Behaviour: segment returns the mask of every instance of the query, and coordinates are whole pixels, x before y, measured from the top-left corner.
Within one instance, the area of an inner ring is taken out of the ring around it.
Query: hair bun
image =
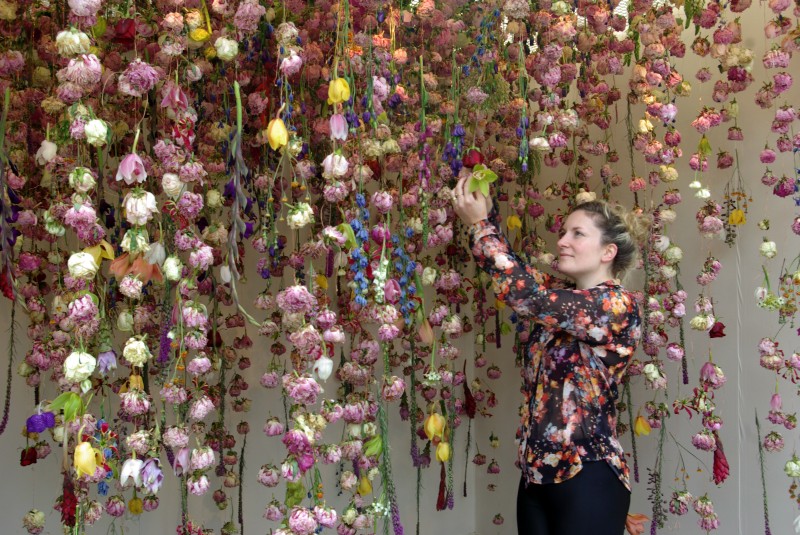
[[[639,244],[643,244],[647,240],[652,224],[652,218],[649,214],[645,214],[640,208],[630,211],[623,209],[620,215],[633,239]]]

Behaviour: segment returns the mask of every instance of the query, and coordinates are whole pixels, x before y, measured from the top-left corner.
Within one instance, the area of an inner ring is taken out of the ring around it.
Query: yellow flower
[[[509,231],[517,229],[521,229],[522,225],[521,219],[516,215],[510,215],[507,219],[507,227]]]
[[[366,476],[362,476],[359,482],[357,489],[358,494],[362,496],[372,493],[372,486],[370,480]]]
[[[443,463],[449,461],[451,454],[451,450],[449,442],[441,441],[436,449],[436,458],[438,461]]]
[[[349,100],[350,96],[350,88],[346,79],[342,78],[335,78],[330,82],[328,92],[328,104],[337,104]]]
[[[319,287],[324,290],[328,290],[328,281],[327,276],[326,278],[324,274],[318,274],[316,278],[316,282]]]
[[[495,304],[494,302],[495,307],[498,311],[502,310],[506,307],[506,303],[505,302],[498,299],[495,299]]]
[[[103,258],[111,260],[115,259],[114,251],[112,247],[106,240],[102,240],[100,243],[94,246],[86,248],[82,251],[91,255],[92,255],[95,261],[96,265],[100,266]]]
[[[635,421],[634,428],[635,434],[638,436],[645,435],[649,435],[651,431],[651,427],[646,418],[640,415],[638,415]]]
[[[288,131],[285,124],[281,118],[275,118],[270,121],[267,127],[267,138],[270,145],[273,150],[277,150],[281,147],[286,146],[288,142]]]
[[[76,446],[74,454],[74,464],[77,474],[79,477],[84,474],[90,475],[94,475],[97,467],[97,451],[87,442],[81,442]]]
[[[128,503],[128,508],[132,515],[138,515],[142,514],[143,510],[143,504],[142,499],[138,497],[133,497]]]
[[[746,223],[746,217],[744,212],[740,209],[735,209],[730,213],[728,221],[729,225],[741,225]]]
[[[436,436],[441,437],[443,433],[446,424],[446,420],[437,412],[433,412],[425,419],[424,426],[424,431],[429,440],[431,440]]]
[[[212,35],[204,28],[199,27],[190,31],[189,38],[194,41],[201,43],[207,41]]]

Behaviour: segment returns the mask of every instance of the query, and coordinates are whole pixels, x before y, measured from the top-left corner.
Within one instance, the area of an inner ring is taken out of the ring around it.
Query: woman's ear
[[[610,243],[605,246],[602,257],[601,258],[603,262],[612,262],[616,255],[618,250],[616,244]]]

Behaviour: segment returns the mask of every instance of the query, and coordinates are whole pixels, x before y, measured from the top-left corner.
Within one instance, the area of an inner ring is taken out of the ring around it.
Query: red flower
[[[719,338],[727,336],[724,331],[725,327],[724,323],[720,321],[716,321],[710,330],[709,333],[710,338]]]
[[[125,46],[132,46],[136,35],[136,25],[134,20],[128,18],[126,19],[120,19],[114,27],[114,33],[113,42],[121,44]]]
[[[729,464],[724,453],[722,443],[717,432],[713,432],[717,447],[714,452],[713,461],[713,474],[714,482],[718,485],[724,482],[727,478],[730,472]]]
[[[476,402],[472,394],[466,379],[466,373],[465,378],[463,382],[464,396],[464,408],[467,415],[471,419],[475,417],[476,413]],[[464,373],[466,369],[466,361],[464,364]]]
[[[471,169],[476,165],[484,163],[484,158],[480,151],[474,148],[471,148],[467,150],[462,159],[462,162],[464,166]]]
[[[78,501],[74,491],[74,486],[72,480],[66,472],[64,474],[62,501],[60,507],[62,522],[65,525],[69,527],[74,527],[76,522],[76,510]]]
[[[0,274],[0,290],[4,296],[10,300],[15,300],[15,297],[12,284],[9,275],[9,269],[3,268]]]
[[[440,471],[440,481],[439,490],[437,498],[436,511],[443,511],[446,507],[446,478],[445,463],[440,463],[441,468]]]
[[[21,454],[20,463],[21,466],[28,466],[37,462],[37,452],[35,447],[29,447],[22,450]]]

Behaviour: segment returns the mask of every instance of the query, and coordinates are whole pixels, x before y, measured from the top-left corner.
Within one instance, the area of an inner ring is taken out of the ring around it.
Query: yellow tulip
[[[143,504],[142,499],[138,497],[133,497],[128,503],[128,508],[132,515],[138,515],[142,514],[143,510]]]
[[[337,104],[349,100],[350,96],[350,88],[346,79],[342,78],[336,78],[330,81],[328,92],[328,104]]]
[[[443,463],[449,461],[451,454],[451,450],[449,442],[441,441],[436,449],[436,458],[438,461]]]
[[[270,145],[273,150],[277,150],[281,147],[286,146],[288,142],[288,131],[285,124],[281,118],[275,118],[270,121],[267,127],[267,138]]]
[[[426,417],[424,424],[424,430],[428,439],[431,440],[436,436],[441,437],[444,431],[446,421],[438,412],[433,412]]]
[[[746,217],[744,212],[740,209],[735,209],[730,213],[728,221],[729,225],[741,225],[746,223]]]
[[[512,215],[507,218],[507,227],[509,231],[516,229],[521,229],[522,223],[519,217],[515,215]]]
[[[129,390],[135,390],[144,391],[143,379],[141,375],[129,375],[128,386]]]
[[[102,240],[100,243],[94,246],[86,248],[82,251],[93,256],[95,263],[99,266],[101,265],[102,259],[114,260],[115,256],[113,248],[106,240]]]
[[[636,419],[634,425],[634,431],[637,436],[645,435],[649,435],[651,431],[651,427],[649,423],[645,417],[639,415]]]
[[[97,461],[96,450],[87,442],[81,442],[76,446],[74,454],[74,464],[77,474],[79,477],[84,474],[90,475],[94,475],[97,467]]]
[[[328,281],[327,276],[326,278],[324,274],[318,274],[316,278],[316,282],[319,287],[324,290],[328,290]]]
[[[372,486],[370,480],[366,476],[362,476],[359,482],[357,489],[357,493],[362,496],[372,493]]]
[[[495,304],[494,302],[495,307],[498,311],[502,310],[506,307],[506,303],[503,301],[499,299],[495,299]]]
[[[204,28],[199,27],[192,30],[189,34],[189,38],[194,41],[199,42],[205,42],[211,37],[211,33],[210,33]]]
[[[209,46],[205,48],[204,53],[205,57],[207,60],[211,60],[215,58],[217,54],[216,55],[216,50],[213,46]]]

